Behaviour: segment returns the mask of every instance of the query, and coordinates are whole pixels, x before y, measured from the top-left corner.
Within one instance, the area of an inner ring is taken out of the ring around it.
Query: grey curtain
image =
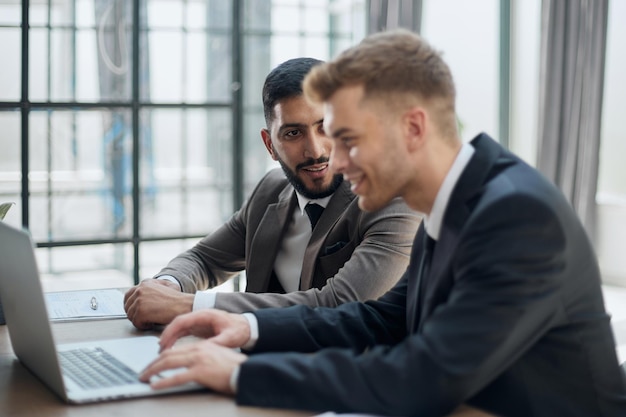
[[[421,24],[422,0],[369,0],[367,4],[368,12],[368,25],[367,30],[369,34],[382,31],[399,28],[404,28],[419,33]]]
[[[542,6],[539,123],[539,137],[537,161],[538,168],[561,189],[569,200],[591,236],[595,238],[595,218],[601,117],[604,76],[608,5],[608,0],[543,0]]]

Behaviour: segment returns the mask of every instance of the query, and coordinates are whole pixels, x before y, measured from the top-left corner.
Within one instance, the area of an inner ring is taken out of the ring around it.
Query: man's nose
[[[328,139],[324,135],[313,133],[307,139],[305,147],[305,157],[307,158],[318,159],[326,154],[328,146],[327,145]]]

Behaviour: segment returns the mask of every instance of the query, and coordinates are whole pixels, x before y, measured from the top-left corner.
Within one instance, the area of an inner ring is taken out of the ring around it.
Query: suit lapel
[[[255,279],[248,280],[246,291],[251,292],[266,292],[273,269],[276,256],[293,211],[296,205],[297,200],[292,186],[288,184],[281,193],[277,203],[269,204],[257,228],[255,235],[251,244],[248,268],[249,273],[254,273]],[[276,234],[276,230],[282,231]]]
[[[434,250],[428,279],[428,286],[424,288],[424,294],[420,294],[415,301],[420,305],[414,309],[420,312],[419,318],[415,323],[418,327],[412,327],[413,332],[421,330],[425,320],[442,300],[442,294],[448,294],[453,278],[451,274],[447,272],[459,241],[459,234],[470,216],[488,178],[493,175],[495,168],[508,166],[510,160],[497,160],[502,154],[503,148],[486,135],[481,134],[471,142],[475,152],[463,172],[453,190],[444,215],[439,237]]]
[[[334,224],[339,220],[346,208],[356,196],[350,192],[348,183],[344,181],[334,193],[319,220],[314,230],[305,252],[303,262],[300,279],[300,290],[305,290],[310,289],[313,281],[315,269],[315,265],[323,245]]]

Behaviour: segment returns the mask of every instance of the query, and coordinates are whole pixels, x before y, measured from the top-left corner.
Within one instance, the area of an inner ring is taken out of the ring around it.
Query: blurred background
[[[15,202],[4,221],[29,229],[37,246],[37,256],[48,290],[129,286],[156,273],[169,260],[228,219],[267,170],[276,166],[263,147],[259,132],[264,126],[261,91],[265,76],[274,67],[289,58],[307,56],[328,60],[372,32],[402,26],[419,32],[439,50],[450,65],[457,84],[457,112],[465,141],[483,130],[541,170],[564,189],[585,221],[598,253],[605,283],[626,286],[626,257],[622,246],[626,235],[626,169],[622,161],[626,151],[625,115],[626,71],[626,1],[575,1],[581,8],[563,10],[565,2],[542,0],[63,0],[0,1],[0,202]],[[570,62],[567,53],[571,41],[586,38],[579,33],[588,34],[594,42]],[[243,289],[243,283],[233,282],[226,290]],[[576,141],[569,141],[578,131],[586,133]],[[578,18],[580,30],[567,23]],[[587,69],[572,75],[567,70]],[[581,176],[583,185],[572,184]]]

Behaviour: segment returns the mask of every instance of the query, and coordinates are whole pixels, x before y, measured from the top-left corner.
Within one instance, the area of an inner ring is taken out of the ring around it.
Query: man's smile
[[[328,172],[328,163],[321,163],[323,164],[308,165],[310,166],[303,167],[299,170],[305,172],[306,175],[312,179],[317,179],[325,177]]]

